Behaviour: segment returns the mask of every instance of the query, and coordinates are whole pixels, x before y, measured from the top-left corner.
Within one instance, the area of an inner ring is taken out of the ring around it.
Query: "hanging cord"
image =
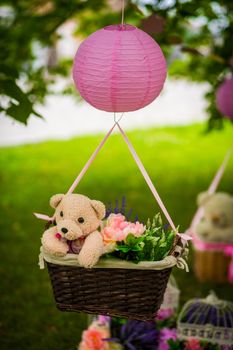
[[[178,233],[173,221],[170,216],[161,199],[151,180],[145,168],[137,154],[133,146],[124,132],[120,125],[117,122],[117,126],[121,134],[129,149],[129,150],[133,157],[146,182],[148,185],[158,204],[163,212],[171,227],[176,233]]]
[[[114,111],[114,124],[107,134],[106,134],[104,138],[100,143],[89,159],[80,173],[71,186],[68,191],[67,194],[69,194],[73,192],[79,183],[94,160],[101,149],[104,145],[107,140],[113,131],[117,124],[122,118],[124,114],[124,111],[121,115],[117,121],[116,114]]]
[[[220,167],[216,173],[207,191],[208,194],[212,194],[216,192],[218,186],[225,171],[227,165],[231,156],[233,149],[233,147],[231,147],[227,152],[222,163]],[[191,223],[190,228],[186,231],[190,231],[190,234],[193,234],[194,231],[196,226],[200,221],[203,216],[204,212],[203,208],[201,207],[199,207],[196,212]]]
[[[115,116],[114,114],[114,119],[115,123],[114,124],[107,134],[105,136],[98,146],[89,159],[80,173],[71,186],[68,191],[67,194],[69,194],[73,192],[79,183],[94,160],[101,149],[104,145],[107,140],[113,131],[117,124],[117,123],[115,120]],[[119,118],[121,119],[123,115],[122,113],[122,116]]]
[[[74,193],[73,192],[81,180],[92,163],[101,149],[104,145],[107,140],[113,131],[117,124],[116,117],[114,113],[114,119],[115,123],[114,124],[102,140],[89,159],[69,189],[67,193],[68,194]],[[48,215],[37,213],[32,213],[39,219],[44,220],[50,222],[51,222],[54,220],[54,216],[50,217]],[[119,120],[123,117],[123,112],[122,114]]]
[[[121,134],[129,149],[129,150],[133,157],[139,169],[145,180],[155,199],[161,209],[169,224],[173,230],[176,234],[178,236],[185,241],[192,239],[188,234],[179,233],[175,225],[166,208],[163,202],[150,178],[150,177],[135,150],[132,144],[123,130],[119,124],[117,122],[117,126]]]
[[[107,134],[105,136],[91,156],[69,189],[67,193],[68,194],[72,193],[92,163],[103,146],[113,131],[116,126],[117,126],[133,157],[146,182],[158,204],[160,207],[172,229],[173,229],[176,234],[184,240],[188,240],[192,238],[185,234],[178,233],[178,231],[173,222],[168,212],[159,195],[148,174],[146,170],[136,152],[133,146],[119,124],[119,122],[122,118],[124,113],[123,112],[117,121],[116,114],[114,112],[114,124]],[[53,221],[53,216],[52,218],[45,215],[34,213],[37,218],[49,221]]]
[[[124,22],[124,12],[125,4],[125,0],[122,0],[122,13],[121,24],[123,30]]]
[[[115,124],[119,123],[122,118],[124,114],[124,112],[122,113],[118,120],[117,121],[117,116],[115,112],[114,113],[114,122]]]

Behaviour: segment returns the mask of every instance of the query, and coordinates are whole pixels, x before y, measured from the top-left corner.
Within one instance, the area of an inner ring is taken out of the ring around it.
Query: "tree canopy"
[[[0,7],[0,110],[8,116],[26,124],[31,114],[41,117],[36,110],[36,105],[44,102],[46,96],[54,92],[54,84],[58,76],[69,77],[71,71],[72,59],[67,59],[56,57],[56,46],[60,39],[59,28],[68,21],[72,21],[75,25],[74,36],[84,37],[103,26],[113,23],[120,23],[121,1],[105,0],[50,0],[2,0]],[[227,76],[232,74],[233,66],[233,2],[229,0],[212,1],[200,0],[127,0],[125,11],[125,22],[136,25],[152,36],[161,46],[165,54],[169,67],[169,77],[183,77],[193,81],[209,83],[209,90],[206,96],[208,100],[209,128],[220,128],[223,123],[223,116],[218,112],[215,102],[215,92],[218,86]],[[74,88],[68,79],[66,84],[58,93],[74,93]]]

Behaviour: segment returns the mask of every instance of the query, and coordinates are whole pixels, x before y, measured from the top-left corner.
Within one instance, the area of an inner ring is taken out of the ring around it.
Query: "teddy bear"
[[[233,243],[233,196],[227,193],[221,192],[210,194],[204,192],[199,195],[197,200],[199,206],[202,207],[204,212],[202,220],[197,225],[195,229],[197,236],[203,241],[208,242],[212,242]]]
[[[41,239],[44,250],[53,256],[62,257],[66,255],[70,250],[73,252],[78,253],[77,257],[79,265],[86,268],[91,268],[96,264],[103,253],[104,246],[102,236],[98,229],[101,226],[102,220],[105,216],[105,207],[103,203],[96,200],[92,200],[85,196],[80,194],[57,194],[51,197],[50,202],[51,207],[55,209],[54,220],[55,225],[44,232]]]

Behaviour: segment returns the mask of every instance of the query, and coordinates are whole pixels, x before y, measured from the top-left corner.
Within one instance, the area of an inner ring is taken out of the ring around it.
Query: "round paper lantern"
[[[233,77],[231,77],[231,78],[224,81],[219,87],[216,94],[216,100],[219,111],[225,116],[226,116],[233,120]]]
[[[80,46],[77,52],[74,60],[73,73],[74,82],[82,97],[93,106],[101,110],[112,112],[124,112],[133,111],[144,107],[149,104],[158,96],[162,89],[166,76],[166,64],[164,56],[159,46],[148,34],[133,26],[124,24],[126,25],[111,25],[97,31],[90,35]]]

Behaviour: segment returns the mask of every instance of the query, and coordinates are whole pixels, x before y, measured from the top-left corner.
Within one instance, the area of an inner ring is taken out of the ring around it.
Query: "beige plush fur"
[[[205,192],[198,195],[198,205],[204,208],[204,216],[200,223],[196,226],[196,232],[200,239],[207,242],[214,242],[233,243],[233,196],[223,192],[213,194],[209,194]]]
[[[103,203],[99,201],[89,199],[88,197],[78,194],[58,194],[51,197],[50,204],[55,210],[55,216],[56,226],[52,227],[45,231],[42,237],[42,245],[47,252],[55,256],[65,256],[69,249],[67,242],[67,240],[77,240],[80,238],[85,238],[80,252],[77,256],[78,261],[81,266],[88,268],[93,267],[98,261],[103,252],[104,246],[102,236],[98,230],[105,215],[105,207]]]

